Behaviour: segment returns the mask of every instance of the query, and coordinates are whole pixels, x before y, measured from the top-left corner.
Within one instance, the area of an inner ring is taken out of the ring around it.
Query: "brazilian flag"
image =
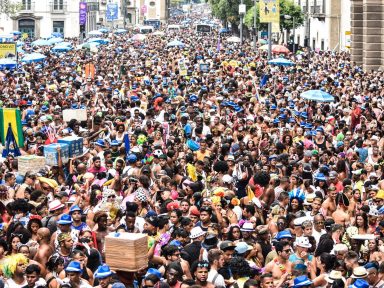
[[[6,144],[6,140],[7,132],[10,125],[18,147],[23,147],[24,145],[24,140],[21,121],[21,113],[19,109],[11,108],[1,108],[0,111],[0,136],[1,142],[4,146]]]

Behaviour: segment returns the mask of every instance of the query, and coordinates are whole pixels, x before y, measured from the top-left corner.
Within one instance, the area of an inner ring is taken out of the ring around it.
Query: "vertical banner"
[[[280,18],[280,13],[279,0],[260,0],[259,10],[260,16],[260,23],[270,23],[279,22]]]
[[[107,21],[110,22],[111,22],[118,19],[118,4],[114,3],[109,3],[111,4],[107,4],[106,17]]]
[[[87,3],[85,2],[80,2],[79,5],[79,23],[80,25],[84,25],[86,24],[87,16]]]

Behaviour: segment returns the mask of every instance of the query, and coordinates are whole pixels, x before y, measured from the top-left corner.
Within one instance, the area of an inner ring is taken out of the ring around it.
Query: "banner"
[[[7,58],[16,57],[16,43],[0,43],[0,58]]]
[[[118,19],[118,4],[114,3],[109,3],[111,4],[107,4],[106,17],[107,21],[110,22],[111,22]]]
[[[278,22],[272,22],[272,28],[271,33],[280,33],[280,23]]]
[[[1,109],[0,110],[0,136],[2,144],[4,145],[6,144],[7,130],[8,132],[9,125],[11,125],[13,134],[15,139],[18,146],[19,147],[23,147],[24,145],[24,140],[21,121],[21,113],[19,109],[9,108],[3,108]]]
[[[87,16],[87,3],[85,2],[80,2],[79,5],[79,23],[80,25],[84,25],[86,24]]]
[[[260,16],[260,23],[268,23],[279,22],[280,17],[280,13],[279,0],[260,0],[259,10]]]

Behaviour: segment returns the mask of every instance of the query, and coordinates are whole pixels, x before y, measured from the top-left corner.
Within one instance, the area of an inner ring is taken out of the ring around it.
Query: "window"
[[[21,10],[31,10],[32,6],[31,0],[22,0],[22,6]]]
[[[64,34],[64,21],[53,21],[53,32],[58,32]]]
[[[63,10],[64,6],[64,0],[54,0],[54,2],[53,9],[56,10]]]
[[[155,1],[151,1],[149,4],[150,7],[155,7],[156,6],[156,2]]]

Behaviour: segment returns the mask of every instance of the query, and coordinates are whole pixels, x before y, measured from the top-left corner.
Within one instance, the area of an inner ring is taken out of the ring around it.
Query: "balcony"
[[[35,9],[35,3],[30,1],[22,1],[20,8],[19,13],[33,13]]]
[[[61,4],[55,5],[57,4],[51,4],[50,7],[51,13],[56,14],[62,14],[66,12],[67,12],[67,4]]]

